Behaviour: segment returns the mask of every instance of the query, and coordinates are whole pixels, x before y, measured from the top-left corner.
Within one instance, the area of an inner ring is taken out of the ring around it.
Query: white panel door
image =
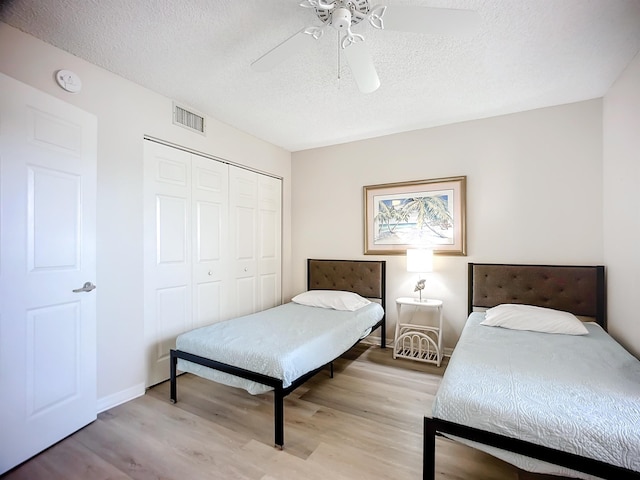
[[[169,377],[169,350],[175,347],[175,336],[192,328],[192,259],[191,235],[192,227],[191,184],[192,180],[191,155],[187,152],[150,141],[144,141],[144,279],[145,283],[144,292],[145,340],[147,364],[147,387],[165,380]]]
[[[230,270],[230,316],[235,317],[253,313],[258,310],[257,259],[257,230],[258,210],[257,206],[258,196],[258,174],[238,167],[229,166],[229,192],[230,255],[232,263]]]
[[[96,416],[96,341],[95,242],[97,123],[96,117],[0,73],[0,293],[0,390],[4,399],[0,411],[0,474],[31,457],[94,420]]]
[[[227,244],[228,226],[228,165],[196,155],[192,155],[192,238],[194,255],[193,260],[193,328],[220,321],[227,317],[227,302],[225,284],[228,266]]]
[[[259,309],[263,310],[281,304],[281,194],[281,180],[264,175],[258,175],[258,225],[259,229],[257,237],[258,257],[258,279]]]

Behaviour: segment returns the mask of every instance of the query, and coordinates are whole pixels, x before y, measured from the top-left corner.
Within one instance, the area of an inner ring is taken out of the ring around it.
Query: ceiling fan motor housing
[[[352,15],[349,9],[344,7],[340,7],[335,9],[332,13],[331,18],[332,16],[331,25],[339,31],[347,30],[351,25],[351,21]]]
[[[328,1],[324,2],[330,4],[332,8],[316,8],[316,13],[319,19],[324,23],[331,24],[334,28],[339,29],[337,25],[346,23],[346,27],[342,27],[341,29],[346,30],[349,26],[353,26],[361,22],[370,11],[370,7],[369,0],[336,0],[332,2]],[[339,16],[337,12],[342,9],[346,9],[349,13],[350,17],[349,22],[344,22],[344,15],[342,21],[338,21]],[[359,14],[353,17],[353,13]]]

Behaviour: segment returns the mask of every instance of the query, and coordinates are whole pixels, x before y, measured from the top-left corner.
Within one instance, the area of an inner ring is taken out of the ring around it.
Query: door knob
[[[75,293],[85,292],[89,292],[95,289],[96,287],[95,285],[90,282],[86,282],[83,286],[83,287],[77,289],[71,290]]]

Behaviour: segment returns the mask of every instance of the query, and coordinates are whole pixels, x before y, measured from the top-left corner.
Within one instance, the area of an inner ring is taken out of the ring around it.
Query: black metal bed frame
[[[435,444],[436,436],[447,434],[526,456],[606,479],[619,480],[640,480],[640,473],[601,461],[522,440],[432,417],[424,417],[423,434],[423,480],[435,480]],[[595,311],[593,316],[606,329],[606,294],[604,276],[604,266],[586,267],[593,270],[595,277]],[[469,314],[474,310],[473,281],[473,270],[476,265],[485,265],[501,267],[529,267],[524,265],[474,264],[469,262]],[[555,266],[539,266],[546,268]]]
[[[526,441],[435,418],[424,417],[424,443],[423,480],[435,480],[435,439],[437,435],[448,434],[505,450],[592,475],[605,479],[618,480],[640,480],[640,473],[601,461],[543,446]]]
[[[258,373],[231,365],[179,350],[170,349],[170,398],[172,403],[177,403],[177,360],[182,359],[213,369],[272,387],[274,394],[274,442],[276,447],[284,449],[284,398],[297,388],[326,367],[330,366],[330,377],[333,378],[334,371],[333,366],[334,359],[326,364],[299,377],[289,386],[284,389],[282,380],[277,378]],[[386,261],[352,261],[330,260],[316,260],[308,259],[308,274],[307,279],[308,289],[319,289],[317,283],[312,284],[311,262],[337,262],[341,264],[346,262],[379,264],[381,273],[379,291],[380,297],[370,297],[379,299],[384,310],[385,307],[386,281]],[[386,313],[382,319],[373,326],[369,334],[380,328],[381,348],[386,348]],[[335,282],[331,280],[331,284],[322,283],[318,284],[324,289],[342,290],[347,288],[343,278]],[[361,338],[354,346],[362,340]]]

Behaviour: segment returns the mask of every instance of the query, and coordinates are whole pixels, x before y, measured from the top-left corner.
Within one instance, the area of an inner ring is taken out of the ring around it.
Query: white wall
[[[466,319],[467,291],[467,262],[599,264],[603,261],[602,172],[602,100],[584,102],[399,134],[340,145],[292,153],[292,203],[294,292],[305,289],[305,258],[387,258],[388,338],[392,338],[396,317],[394,302],[395,297],[413,295],[414,276],[406,274],[405,256],[363,256],[363,186],[376,184],[463,175],[467,175],[467,205],[468,257],[438,255],[435,259],[435,273],[428,276],[427,296],[444,299],[445,347],[453,347]]]
[[[636,301],[640,286],[640,68],[640,52],[604,97],[603,121],[604,207],[604,253],[608,271],[609,331],[630,351],[640,358],[640,321],[638,317]]]
[[[144,386],[143,285],[143,245],[142,192],[143,135],[150,135],[243,165],[283,177],[283,294],[288,295],[291,289],[289,280],[291,219],[290,214],[291,157],[289,152],[207,117],[208,131],[206,137],[171,124],[172,101],[23,33],[0,22],[0,71],[10,76],[96,115],[98,119],[97,273],[98,369],[98,390],[99,408],[103,409],[142,393]],[[83,88],[79,94],[70,94],[60,89],[54,81],[54,72],[63,68],[76,72],[82,78]]]

